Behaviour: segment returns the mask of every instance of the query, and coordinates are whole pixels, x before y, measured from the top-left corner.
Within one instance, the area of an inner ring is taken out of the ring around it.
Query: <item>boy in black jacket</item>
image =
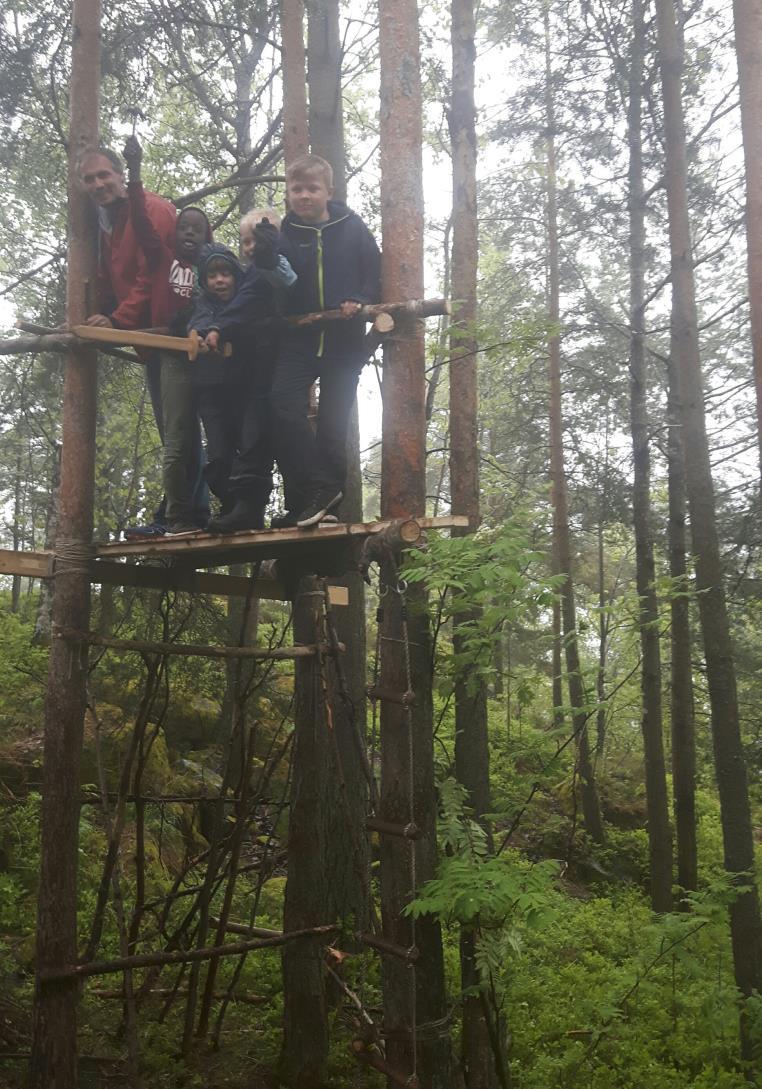
[[[380,253],[375,240],[361,219],[342,203],[331,200],[333,176],[330,164],[317,155],[304,155],[287,167],[287,196],[290,209],[282,224],[281,249],[298,277],[287,298],[287,313],[296,314],[341,307],[348,320],[326,323],[325,327],[289,327],[282,334],[271,395],[277,461],[283,476],[289,510],[283,518],[273,520],[273,526],[314,526],[322,520],[337,520],[330,512],[341,503],[345,484],[347,427],[361,369],[370,356],[365,344],[365,320],[358,314],[363,304],[377,302],[380,295]],[[320,378],[320,394],[316,433],[312,431],[308,419],[309,387]]]
[[[262,431],[261,373],[266,360],[260,357],[265,346],[250,336],[242,324],[233,322],[231,330],[232,356],[226,357],[218,351],[222,316],[235,306],[245,286],[260,305],[246,308],[251,318],[273,314],[273,281],[288,284],[295,276],[286,261],[266,276],[253,268],[245,274],[233,252],[219,243],[203,246],[200,256],[198,274],[200,293],[187,326],[206,338],[207,353],[200,355],[196,365],[199,411],[206,432],[208,462],[205,473],[210,489],[222,502],[222,513],[208,522],[208,531],[223,533],[263,527],[265,509],[272,487],[272,454],[269,435]]]

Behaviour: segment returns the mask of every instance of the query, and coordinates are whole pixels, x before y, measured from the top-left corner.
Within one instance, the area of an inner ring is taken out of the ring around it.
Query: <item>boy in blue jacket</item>
[[[227,247],[213,243],[202,248],[199,263],[199,296],[187,327],[205,338],[207,353],[201,354],[196,365],[199,411],[207,438],[207,465],[205,473],[211,491],[222,501],[221,513],[209,521],[207,528],[210,532],[227,533],[263,527],[265,510],[272,488],[273,449],[268,408],[269,383],[274,351],[269,334],[250,329],[251,322],[275,314],[276,289],[294,283],[295,276],[287,261],[277,255],[277,228],[259,230],[253,263],[245,273],[234,254]],[[232,343],[232,356],[226,357],[217,351],[222,338]]]
[[[283,478],[288,510],[284,517],[273,520],[273,527],[297,526],[305,528],[326,520],[338,520],[330,513],[341,503],[346,475],[346,443],[348,424],[360,373],[370,355],[365,345],[365,321],[359,314],[362,305],[380,300],[380,251],[365,223],[342,203],[333,201],[333,171],[328,161],[310,153],[292,162],[286,171],[289,211],[282,223],[280,248],[298,277],[287,297],[286,313],[297,314],[341,307],[348,319],[320,326],[288,327],[281,335],[270,400],[272,410],[276,455]],[[309,391],[313,382],[320,378],[320,394],[316,433],[308,421]]]

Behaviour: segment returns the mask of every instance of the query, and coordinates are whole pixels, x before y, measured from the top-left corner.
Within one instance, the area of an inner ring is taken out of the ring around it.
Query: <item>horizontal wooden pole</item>
[[[297,315],[291,315],[283,319],[286,325],[297,327],[321,323],[351,320],[358,315],[370,321],[382,314],[401,317],[406,315],[410,317],[421,318],[446,314],[450,314],[450,303],[444,298],[428,299],[363,305],[356,315],[349,315],[340,309],[326,310]]]
[[[233,993],[230,997],[230,1001],[251,1005],[262,1005],[272,1000],[268,997],[245,993]],[[123,990],[91,989],[87,994],[105,1000],[125,1000],[125,994]],[[175,989],[171,988],[153,988],[147,992],[147,996],[152,997],[168,998],[176,995],[183,996],[188,994],[188,988]],[[224,992],[214,992],[213,998],[217,1001],[226,1000],[229,996]]]
[[[141,954],[99,962],[95,961],[68,967],[64,970],[41,974],[40,978],[48,981],[57,979],[80,978],[118,973],[128,969],[203,961],[225,956],[235,956],[259,949],[275,948],[289,942],[306,938],[323,936],[339,931],[338,925],[324,925],[294,931],[271,937],[198,949]]]
[[[368,933],[361,933],[358,940],[383,954],[393,956],[412,964],[416,963],[420,957],[420,952],[416,946],[408,947],[401,946],[384,937]]]
[[[227,932],[245,935],[251,937],[274,937],[281,936],[283,932],[271,929],[252,926],[234,921],[228,920],[225,925]],[[212,924],[217,926],[221,920],[217,917],[211,917]]]
[[[368,817],[366,820],[366,828],[370,831],[388,835],[410,839],[416,839],[420,838],[420,830],[416,824],[412,822],[405,824],[399,824],[383,820],[376,817]]]
[[[54,630],[54,637],[74,642],[130,652],[141,652],[191,657],[269,660],[289,660],[315,656],[318,652],[326,654],[331,653],[331,646],[327,643],[311,645],[270,648],[265,648],[242,646],[231,646],[223,647],[123,639],[103,635],[93,632],[84,632],[64,627],[60,627]],[[346,651],[345,645],[340,643],[339,650]]]

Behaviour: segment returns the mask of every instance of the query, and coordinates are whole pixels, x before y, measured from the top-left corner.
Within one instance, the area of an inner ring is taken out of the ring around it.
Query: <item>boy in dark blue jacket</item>
[[[264,527],[264,513],[272,488],[273,457],[267,409],[269,382],[268,367],[272,349],[262,337],[252,336],[243,321],[224,322],[223,317],[231,311],[235,312],[240,296],[246,296],[244,309],[249,321],[274,314],[274,283],[289,284],[295,276],[285,260],[278,264],[271,239],[275,268],[265,272],[253,266],[245,273],[232,251],[218,243],[204,246],[200,253],[198,273],[200,293],[187,327],[206,339],[207,353],[200,354],[196,366],[199,411],[207,438],[207,465],[205,473],[211,491],[222,501],[222,511],[206,526],[210,532],[225,533]],[[221,327],[232,345],[232,356],[226,357],[218,351]]]
[[[330,512],[340,505],[345,484],[347,428],[360,373],[370,354],[365,345],[365,321],[359,314],[362,305],[380,300],[380,253],[375,240],[361,219],[343,204],[332,200],[333,181],[331,164],[317,155],[304,155],[287,167],[287,196],[290,210],[282,223],[280,252],[286,256],[298,278],[287,296],[287,313],[295,314],[342,308],[348,319],[325,324],[325,328],[290,326],[282,333],[270,398],[277,460],[283,477],[288,511],[283,518],[273,520],[273,526],[314,526],[322,520],[337,520]],[[313,382],[320,378],[320,394],[316,433],[308,421],[309,391]]]

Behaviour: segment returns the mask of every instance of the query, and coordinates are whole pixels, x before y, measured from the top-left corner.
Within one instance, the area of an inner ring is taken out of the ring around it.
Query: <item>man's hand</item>
[[[273,270],[277,267],[279,231],[267,218],[263,218],[254,228],[252,233],[255,241],[253,260],[255,267],[264,270]]]
[[[207,334],[207,335],[202,343],[205,347],[203,350],[214,352],[219,351],[219,346],[220,336],[219,331],[213,330]]]
[[[89,326],[112,328],[114,327],[111,319],[104,315],[100,314],[95,314],[86,319],[85,324]]]
[[[344,317],[352,317],[358,314],[362,308],[362,304],[354,300],[345,300],[340,305],[340,309]]]
[[[129,170],[130,180],[135,181],[140,180],[140,175],[143,150],[137,138],[134,134],[127,138],[123,151],[123,155]]]

